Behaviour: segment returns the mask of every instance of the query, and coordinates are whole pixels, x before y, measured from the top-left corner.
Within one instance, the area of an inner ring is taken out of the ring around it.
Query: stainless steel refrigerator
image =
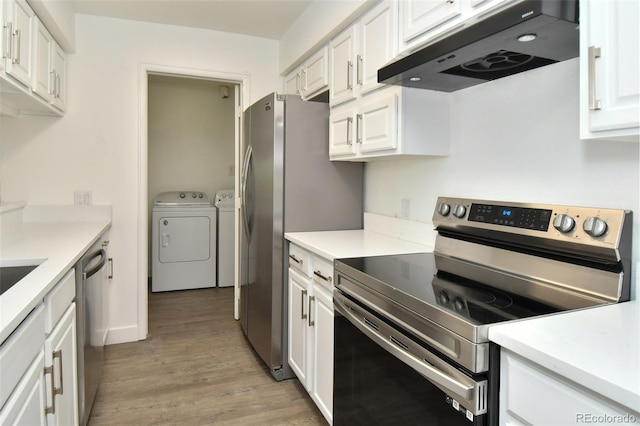
[[[361,229],[363,222],[363,166],[359,163],[329,161],[328,147],[329,117],[329,104],[302,100],[297,96],[272,93],[252,105],[244,114],[243,156],[241,189],[243,230],[241,241],[240,322],[249,341],[278,381],[294,376],[287,362],[287,287],[288,247],[284,238],[284,232]]]

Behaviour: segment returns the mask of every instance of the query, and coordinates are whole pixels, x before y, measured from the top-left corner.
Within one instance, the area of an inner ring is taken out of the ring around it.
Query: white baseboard
[[[106,343],[107,345],[123,343],[134,342],[140,340],[145,340],[139,338],[139,332],[138,327],[134,325],[135,326],[130,326],[114,328],[110,328],[108,332]]]

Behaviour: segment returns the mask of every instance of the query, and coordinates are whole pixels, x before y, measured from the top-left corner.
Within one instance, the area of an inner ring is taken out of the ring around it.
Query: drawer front
[[[0,382],[0,406],[4,405],[7,399],[23,376],[32,362],[39,353],[42,353],[45,334],[44,306],[41,303],[20,325],[12,334],[0,348],[0,371],[2,375]]]
[[[294,244],[290,243],[289,246],[289,266],[294,269],[309,277],[311,276],[312,272],[312,267],[311,262],[312,257],[310,252]]]
[[[75,284],[75,269],[71,269],[45,297],[44,299],[45,311],[45,331],[48,335],[73,301],[75,297],[75,293],[76,289]]]
[[[312,262],[313,270],[313,281],[323,288],[331,292],[333,288],[333,274],[334,270],[333,265],[329,260],[316,256],[313,256]]]

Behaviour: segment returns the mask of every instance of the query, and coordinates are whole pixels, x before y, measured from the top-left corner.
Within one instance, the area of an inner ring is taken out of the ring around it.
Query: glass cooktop
[[[558,312],[557,308],[551,307],[521,296],[494,288],[488,283],[483,283],[459,277],[451,273],[439,270],[436,266],[436,257],[431,253],[420,253],[416,254],[392,255],[339,259],[338,261],[356,270],[351,278],[402,305],[415,311],[420,310],[420,305],[429,305],[474,325],[486,325],[504,321]]]

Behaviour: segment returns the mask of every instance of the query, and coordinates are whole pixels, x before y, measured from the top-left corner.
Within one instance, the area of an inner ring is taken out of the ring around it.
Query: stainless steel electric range
[[[335,261],[334,425],[375,424],[497,424],[499,349],[488,341],[488,329],[494,324],[630,300],[631,211],[439,197],[432,220],[438,232],[433,253],[339,259]]]

